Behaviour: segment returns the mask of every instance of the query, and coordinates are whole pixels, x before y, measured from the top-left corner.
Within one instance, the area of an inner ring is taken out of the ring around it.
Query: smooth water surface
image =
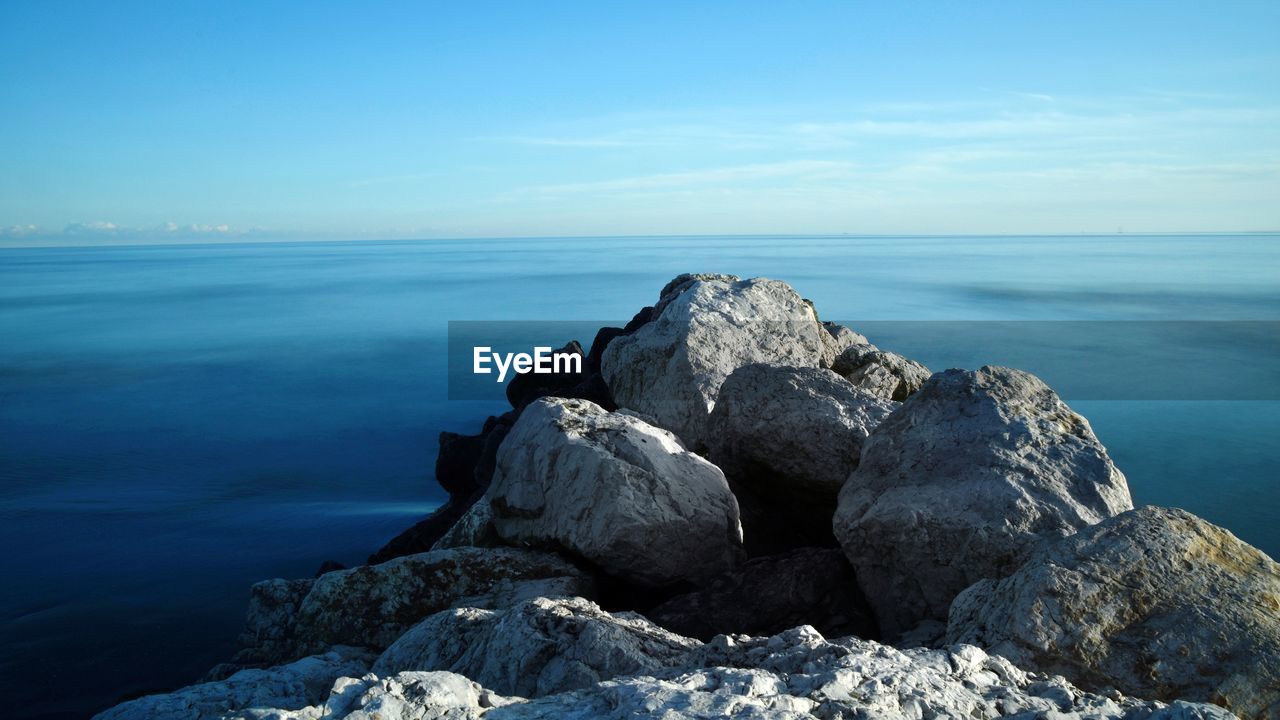
[[[1280,236],[1117,236],[1099,237],[870,237],[546,239],[26,249],[0,249],[0,541],[5,549],[0,590],[0,670],[8,712],[20,717],[82,717],[127,695],[188,683],[233,652],[250,583],[272,576],[309,576],[324,559],[355,564],[443,498],[430,477],[439,430],[470,432],[501,403],[446,400],[445,329],[448,320],[626,320],[680,271],[714,271],[787,280],[814,302],[824,319],[868,320],[1280,320]],[[1276,556],[1280,554],[1280,488],[1275,479],[1280,411],[1275,401],[1127,401],[1090,399],[1071,403],[1085,414],[1128,476],[1136,502],[1184,506]]]

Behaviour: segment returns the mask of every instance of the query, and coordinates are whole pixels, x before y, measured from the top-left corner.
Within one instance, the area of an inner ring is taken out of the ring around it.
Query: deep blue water
[[[824,318],[843,320],[1280,320],[1280,236],[1201,236],[830,238],[655,238],[439,241],[0,250],[0,541],[5,549],[0,574],[0,678],[9,716],[82,716],[130,693],[187,683],[232,652],[250,582],[269,576],[309,576],[324,559],[356,563],[443,498],[431,479],[436,434],[443,429],[470,432],[502,403],[446,400],[445,329],[448,320],[626,320],[676,273],[707,270],[783,278],[813,300]],[[1273,400],[1075,400],[1127,475],[1137,502],[1180,506],[1201,514],[1275,556],[1280,555],[1279,404]],[[1254,382],[1278,371],[1274,354],[1232,358]],[[914,355],[939,370],[948,355],[925,348]],[[1155,355],[1186,353],[1186,343],[1169,341]]]

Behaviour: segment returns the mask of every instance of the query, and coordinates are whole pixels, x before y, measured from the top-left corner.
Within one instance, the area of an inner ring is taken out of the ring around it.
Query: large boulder
[[[983,578],[999,578],[1015,570],[1042,540],[1055,540],[1133,507],[1126,482],[1084,419],[1066,406],[1050,388],[1030,374],[1012,369],[988,366],[976,371],[951,370],[936,374],[874,430],[865,444],[859,466],[842,488],[833,527],[887,638],[893,638],[924,620],[945,620],[953,597]]]
[[[1126,693],[1161,699],[1181,698],[1222,704],[1245,718],[1280,718],[1280,565],[1226,531],[1184,511],[1146,506],[1114,517],[1040,550],[1009,578],[979,581],[956,598],[949,615],[948,640],[980,644],[1022,666],[1065,675],[1085,688],[1115,687]]]
[[[858,586],[852,569],[839,549],[823,548],[803,548],[781,554],[749,560],[740,569],[715,579],[702,588],[667,600],[644,614],[656,623],[679,634],[706,640],[721,634],[769,635],[800,625],[811,625],[826,635],[836,637],[853,635],[864,638],[878,637],[875,622]]]
[[[335,681],[345,676],[364,675],[374,657],[368,652],[355,648],[339,647],[317,656],[307,657],[283,666],[266,669],[244,669],[223,680],[192,685],[170,693],[145,696],[116,706],[95,716],[95,720],[217,720],[253,709],[299,710],[325,701]]]
[[[689,653],[701,643],[670,632],[630,613],[609,614],[584,598],[536,598],[502,611],[461,608],[441,612],[416,625],[386,650],[372,668],[375,673],[384,677],[401,671],[442,670],[457,672],[501,694],[534,697],[581,688],[617,676],[649,673],[686,663]]]
[[[736,501],[720,469],[686,449],[674,435],[628,414],[610,413],[588,400],[541,398],[528,406],[502,445],[488,496],[494,530],[506,543],[558,548],[583,558],[612,575],[641,586],[656,587],[712,577],[732,568],[740,559],[742,536]]]
[[[869,343],[854,343],[844,348],[831,365],[831,369],[857,386],[884,399],[902,401],[921,388],[931,375],[931,371],[922,364],[898,354],[881,350]]]
[[[618,405],[645,413],[657,419],[661,426],[678,434],[693,450],[700,450],[707,438],[706,424],[722,383],[737,367],[756,362],[815,367],[821,363],[830,339],[809,305],[786,283],[764,279],[740,280],[733,276],[680,276],[666,286],[655,309],[654,318],[628,335],[614,338],[603,352],[601,371]]]
[[[789,367],[755,363],[737,369],[725,380],[708,423],[708,457],[724,471],[739,503],[747,552],[754,557],[806,546],[837,546],[830,527],[838,490],[857,465],[863,442],[871,430],[890,413],[895,404],[862,391],[831,371],[820,367]]]
[[[462,547],[401,557],[381,564],[327,573],[316,579],[299,605],[292,629],[296,654],[305,654],[339,644],[384,649],[418,621],[452,606],[503,607],[536,596],[578,595],[591,596],[594,584],[590,576],[555,554],[514,548],[478,548]]]
[[[842,485],[858,464],[864,442],[871,431],[895,409],[895,404],[869,394],[825,368],[777,366],[753,363],[736,369],[724,382],[709,421],[709,456],[729,477],[785,499],[787,495],[807,500],[833,501]]]

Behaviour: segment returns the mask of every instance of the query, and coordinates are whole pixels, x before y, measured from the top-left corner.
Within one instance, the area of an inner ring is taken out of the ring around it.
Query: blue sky
[[[570,3],[34,2],[3,0],[0,17],[0,244],[189,241],[193,240],[741,233],[1040,233],[1276,230],[1280,223],[1280,2],[1022,2]]]

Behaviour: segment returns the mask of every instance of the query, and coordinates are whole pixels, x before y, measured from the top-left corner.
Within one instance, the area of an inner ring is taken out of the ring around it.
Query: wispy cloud
[[[5,227],[0,227],[0,237],[18,238],[33,235],[40,232],[40,228],[33,224],[24,224],[20,225],[13,225]]]
[[[526,134],[475,138],[482,142],[559,149],[601,150],[675,148],[796,151],[851,148],[888,138],[925,141],[946,140],[1015,140],[1021,138],[1114,138],[1149,139],[1151,134],[1202,132],[1231,126],[1280,124],[1280,108],[1203,104],[1186,106],[1168,105],[1169,97],[1147,94],[1105,102],[1070,101],[1044,92],[992,91],[1007,100],[875,104],[820,118],[747,122],[736,116],[731,122],[717,122],[713,117],[685,123],[658,123],[644,126],[600,128],[593,132]]]
[[[796,180],[801,178],[811,180],[829,179],[850,172],[853,167],[852,163],[829,161],[790,161],[784,162],[717,167],[677,172],[649,174],[587,182],[533,186],[516,191],[523,194],[551,195],[607,193],[643,190],[662,190],[702,186],[750,183],[763,180],[780,179]]]

